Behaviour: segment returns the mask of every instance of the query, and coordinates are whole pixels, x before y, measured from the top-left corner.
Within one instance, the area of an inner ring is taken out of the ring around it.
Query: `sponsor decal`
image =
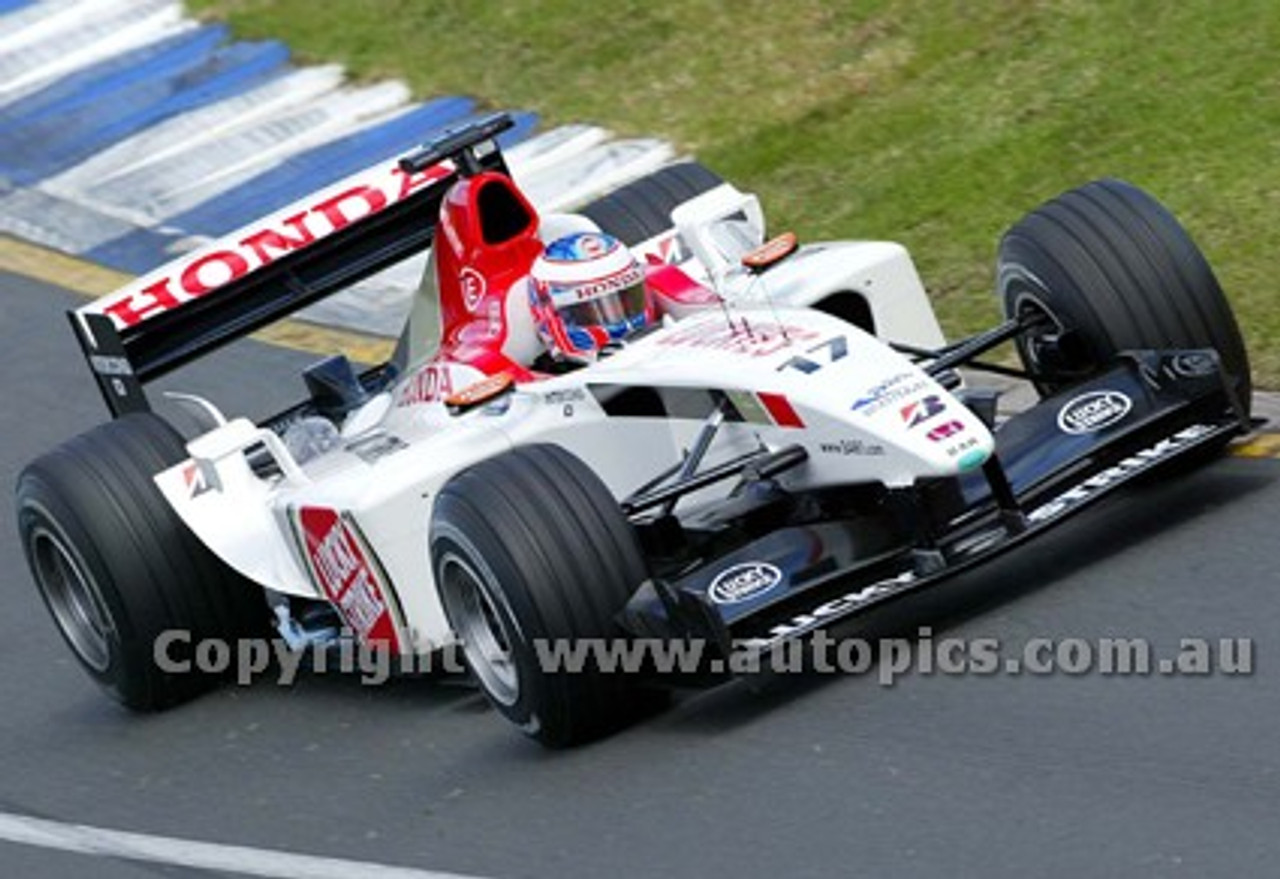
[[[1205,352],[1191,352],[1174,355],[1171,359],[1169,365],[1174,375],[1190,378],[1198,378],[1214,374],[1218,367],[1216,359],[1211,355]]]
[[[958,467],[961,472],[968,472],[979,468],[987,461],[989,454],[984,450],[974,450],[964,454],[958,462]]]
[[[586,392],[581,388],[571,388],[544,392],[542,395],[543,402],[549,405],[555,405],[585,401],[586,397]]]
[[[382,458],[408,448],[408,444],[397,436],[379,431],[368,436],[362,437],[349,443],[345,447],[346,451],[357,456],[366,464],[373,464]]]
[[[981,443],[977,437],[969,437],[944,448],[944,452],[950,457],[954,458],[959,457],[972,450],[976,450]]]
[[[336,511],[328,508],[304,507],[299,510],[299,521],[303,531],[307,556],[315,581],[362,643],[398,650],[398,635],[390,611],[372,567],[353,534]]]
[[[730,353],[757,358],[774,355],[797,343],[814,341],[822,335],[814,329],[768,322],[750,324],[743,318],[733,322],[727,322],[720,327],[708,326],[706,322],[700,322],[695,326],[680,328],[655,338],[656,344],[668,347],[682,347],[725,351]]]
[[[929,440],[933,442],[942,442],[959,434],[965,430],[965,424],[958,420],[950,420],[929,430],[926,435]]]
[[[393,162],[350,182],[349,186],[337,192],[328,191],[306,207],[297,206],[261,221],[260,227],[244,229],[167,265],[154,274],[90,304],[85,310],[105,314],[112,319],[117,329],[126,329],[203,296],[310,245],[407,198],[420,189],[442,179],[450,173],[448,165],[438,165],[417,173],[406,173]]]
[[[981,458],[978,463],[985,459],[987,453],[979,449],[981,442],[978,436],[966,435],[960,439],[955,439],[966,432],[966,427],[964,422],[957,420],[949,420],[929,430],[926,435],[929,440],[936,443],[947,443],[942,450],[951,458],[965,457],[971,454],[979,454]]]
[[[193,499],[212,490],[221,490],[221,486],[216,473],[211,466],[203,465],[193,460],[184,467],[182,474],[189,498]]]
[[[453,386],[449,366],[445,364],[428,364],[420,369],[404,382],[397,396],[397,406],[406,406],[431,402],[442,399],[453,393]]]
[[[1213,427],[1197,424],[1182,430],[1098,473],[1030,512],[1027,518],[1032,522],[1040,522],[1052,519],[1087,501],[1117,483],[1153,466],[1213,432]]]
[[[783,576],[780,570],[772,564],[757,561],[738,564],[723,571],[717,575],[708,589],[708,595],[714,603],[723,605],[739,603],[759,596],[770,590],[782,582]]]
[[[647,242],[630,248],[637,258],[649,265],[678,265],[692,258],[692,254],[683,240],[673,229]]]
[[[575,413],[575,405],[586,401],[586,392],[581,388],[570,388],[542,393],[542,401],[549,406],[561,406],[562,416],[568,418],[572,417]]]
[[[820,451],[826,454],[846,456],[883,456],[886,452],[882,444],[867,442],[861,439],[842,439],[836,442],[824,442],[819,445]]]
[[[930,395],[911,403],[901,409],[900,414],[908,429],[915,427],[945,411],[946,406],[941,397],[936,395]]]
[[[459,283],[461,292],[466,308],[473,313],[477,311],[487,291],[487,284],[484,276],[471,266],[462,269],[459,275]]]
[[[126,357],[120,356],[92,355],[90,359],[90,366],[96,374],[107,376],[130,376],[135,373]]]
[[[784,623],[773,626],[766,635],[739,640],[738,646],[749,651],[766,649],[785,640],[818,628],[826,622],[900,591],[907,589],[919,579],[913,571],[906,571],[898,575],[848,592],[794,617]]]
[[[637,265],[597,280],[583,283],[571,288],[564,288],[554,284],[550,285],[553,303],[559,306],[594,299],[609,293],[631,287],[643,281],[643,270]]]
[[[1132,408],[1132,400],[1122,392],[1110,390],[1088,392],[1067,402],[1059,412],[1057,422],[1060,430],[1068,434],[1081,435],[1097,432],[1113,425],[1124,419]]]
[[[896,404],[906,402],[921,392],[929,389],[930,383],[928,379],[915,372],[904,372],[889,377],[868,389],[852,404],[852,411],[861,413],[870,417]]]

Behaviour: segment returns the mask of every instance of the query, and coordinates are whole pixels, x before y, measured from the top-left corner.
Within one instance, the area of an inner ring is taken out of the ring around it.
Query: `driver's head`
[[[645,327],[652,317],[645,290],[643,271],[626,246],[610,235],[598,232],[577,232],[557,239],[549,244],[533,265],[530,276],[531,305],[538,330],[550,353],[556,358],[580,361],[592,361],[606,344],[621,340]]]

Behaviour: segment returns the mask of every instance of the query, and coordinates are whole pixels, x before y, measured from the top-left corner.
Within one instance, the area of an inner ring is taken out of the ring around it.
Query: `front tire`
[[[555,445],[525,446],[477,464],[452,479],[436,498],[429,545],[434,573],[448,621],[462,643],[464,658],[491,704],[528,735],[552,748],[576,744],[615,730],[644,711],[648,705],[629,674],[601,669],[589,656],[580,670],[546,668],[541,650],[620,638],[623,634],[614,619],[648,574],[635,532],[604,484],[582,461]]]
[[[130,709],[148,711],[176,705],[208,689],[216,679],[192,669],[182,672],[162,667],[155,657],[157,639],[167,632],[184,633],[165,654],[176,665],[191,663],[193,645],[206,638],[233,639],[266,632],[267,610],[260,591],[226,567],[184,525],[152,481],[152,476],[186,458],[183,440],[163,419],[149,413],[130,415],[95,428],[37,459],[22,471],[16,489],[17,520],[24,551],[41,596],[80,665],[107,692]]]
[[[1028,214],[1004,235],[998,250],[997,285],[1006,317],[1019,317],[1037,326],[1018,340],[1022,360],[1042,393],[1050,393],[1102,371],[1117,352],[1129,349],[1215,349],[1246,413],[1250,405],[1251,383],[1249,361],[1240,330],[1228,302],[1207,260],[1184,228],[1155,198],[1129,183],[1107,178],[1073,189]]]

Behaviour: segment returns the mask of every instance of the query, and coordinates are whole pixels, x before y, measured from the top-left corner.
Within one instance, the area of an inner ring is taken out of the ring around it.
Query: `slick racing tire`
[[[1029,213],[1004,235],[998,249],[997,286],[1005,316],[1025,319],[1034,326],[1018,342],[1021,358],[1042,393],[1050,393],[1104,369],[1114,354],[1125,349],[1214,348],[1247,413],[1252,389],[1248,355],[1233,312],[1210,266],[1192,238],[1166,208],[1143,190],[1120,180],[1104,179],[1073,189]]]
[[[482,462],[453,477],[436,498],[430,533],[430,552],[434,575],[446,616],[461,645],[466,663],[491,704],[528,735],[549,747],[565,747],[595,738],[621,727],[654,706],[649,693],[640,692],[632,675],[602,669],[589,657],[579,671],[549,667],[538,652],[623,636],[614,619],[648,574],[635,532],[604,484],[583,462],[558,446],[531,444]]]
[[[111,695],[130,709],[149,712],[178,704],[208,689],[217,677],[197,671],[193,658],[195,644],[214,637],[234,644],[235,638],[267,632],[267,607],[260,590],[229,570],[184,526],[153,482],[151,476],[187,458],[182,438],[160,418],[149,413],[130,415],[95,428],[37,459],[22,471],[16,489],[16,514],[24,551],[41,596],[80,665]],[[183,635],[166,637],[158,649],[157,640],[168,631]]]
[[[681,204],[721,184],[723,179],[697,162],[683,162],[668,166],[615,190],[585,207],[581,212],[594,221],[603,230],[630,246],[636,246],[672,228],[671,211]]]

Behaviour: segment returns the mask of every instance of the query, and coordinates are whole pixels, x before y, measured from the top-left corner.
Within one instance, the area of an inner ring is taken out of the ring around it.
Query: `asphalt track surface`
[[[369,689],[350,676],[308,676],[290,690],[269,683],[223,690],[165,715],[132,717],[104,698],[73,663],[36,595],[17,545],[10,502],[0,506],[0,811],[118,830],[491,877],[912,876],[1256,876],[1272,874],[1280,852],[1280,582],[1273,563],[1280,463],[1234,458],[1127,492],[1013,554],[867,621],[872,636],[932,626],[934,637],[998,638],[1015,647],[1031,637],[1140,637],[1171,654],[1182,637],[1253,638],[1255,673],[1247,676],[1169,677],[908,675],[886,688],[872,676],[794,675],[677,698],[674,708],[612,739],[567,753],[546,753],[516,735],[468,687],[416,678]],[[25,461],[102,419],[104,412],[61,316],[75,297],[40,283],[0,273],[0,481],[10,487]],[[310,357],[252,343],[185,376],[179,384],[259,414],[302,393],[296,370]],[[0,843],[0,875],[127,877],[222,875]]]

